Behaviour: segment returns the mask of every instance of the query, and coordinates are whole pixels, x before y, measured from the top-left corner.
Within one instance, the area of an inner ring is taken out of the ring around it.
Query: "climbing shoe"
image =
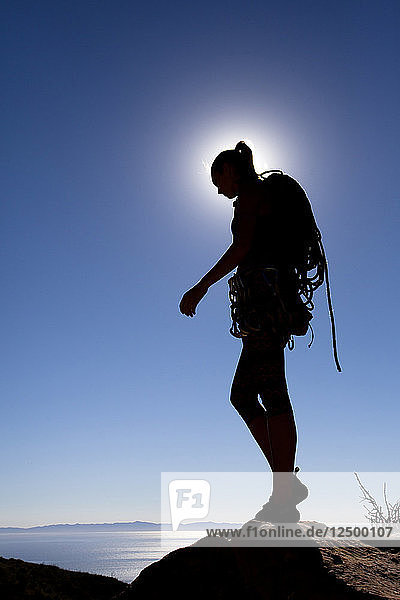
[[[263,521],[273,523],[297,523],[300,519],[300,514],[296,507],[292,504],[277,504],[270,499],[254,517],[254,520]]]

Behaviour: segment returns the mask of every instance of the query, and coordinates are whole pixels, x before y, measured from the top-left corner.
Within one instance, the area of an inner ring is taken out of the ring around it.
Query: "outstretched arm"
[[[257,211],[257,198],[252,194],[242,195],[240,200],[241,204],[238,222],[237,235],[233,237],[233,241],[230,246],[218,261],[204,276],[196,285],[185,293],[179,305],[180,311],[187,316],[194,316],[197,305],[207,292],[209,287],[233,270],[241,261],[250,249],[253,234],[256,221]]]

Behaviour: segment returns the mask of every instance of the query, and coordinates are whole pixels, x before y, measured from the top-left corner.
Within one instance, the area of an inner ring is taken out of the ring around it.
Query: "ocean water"
[[[127,532],[70,532],[61,534],[56,532],[0,533],[0,556],[7,558],[15,558],[30,562],[55,565],[65,569],[115,577],[121,581],[129,583],[133,581],[145,567],[158,560],[168,553],[178,548],[188,546],[198,539],[204,536],[204,532],[183,531],[169,537],[164,531],[161,544],[161,533],[156,531],[131,531]]]

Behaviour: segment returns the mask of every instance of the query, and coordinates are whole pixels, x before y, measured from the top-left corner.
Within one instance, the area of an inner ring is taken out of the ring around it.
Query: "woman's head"
[[[215,159],[211,167],[211,177],[214,184],[218,189],[218,193],[222,193],[229,198],[235,198],[238,194],[241,183],[258,176],[254,169],[252,151],[243,141],[239,141],[234,150],[226,150],[220,153]]]

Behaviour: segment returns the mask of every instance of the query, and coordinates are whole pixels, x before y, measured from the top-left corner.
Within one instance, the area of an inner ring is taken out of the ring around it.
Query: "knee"
[[[235,409],[247,424],[260,414],[265,414],[265,410],[260,404],[258,400],[258,394],[248,392],[244,393],[239,386],[233,384],[231,388],[230,397],[230,403]]]

